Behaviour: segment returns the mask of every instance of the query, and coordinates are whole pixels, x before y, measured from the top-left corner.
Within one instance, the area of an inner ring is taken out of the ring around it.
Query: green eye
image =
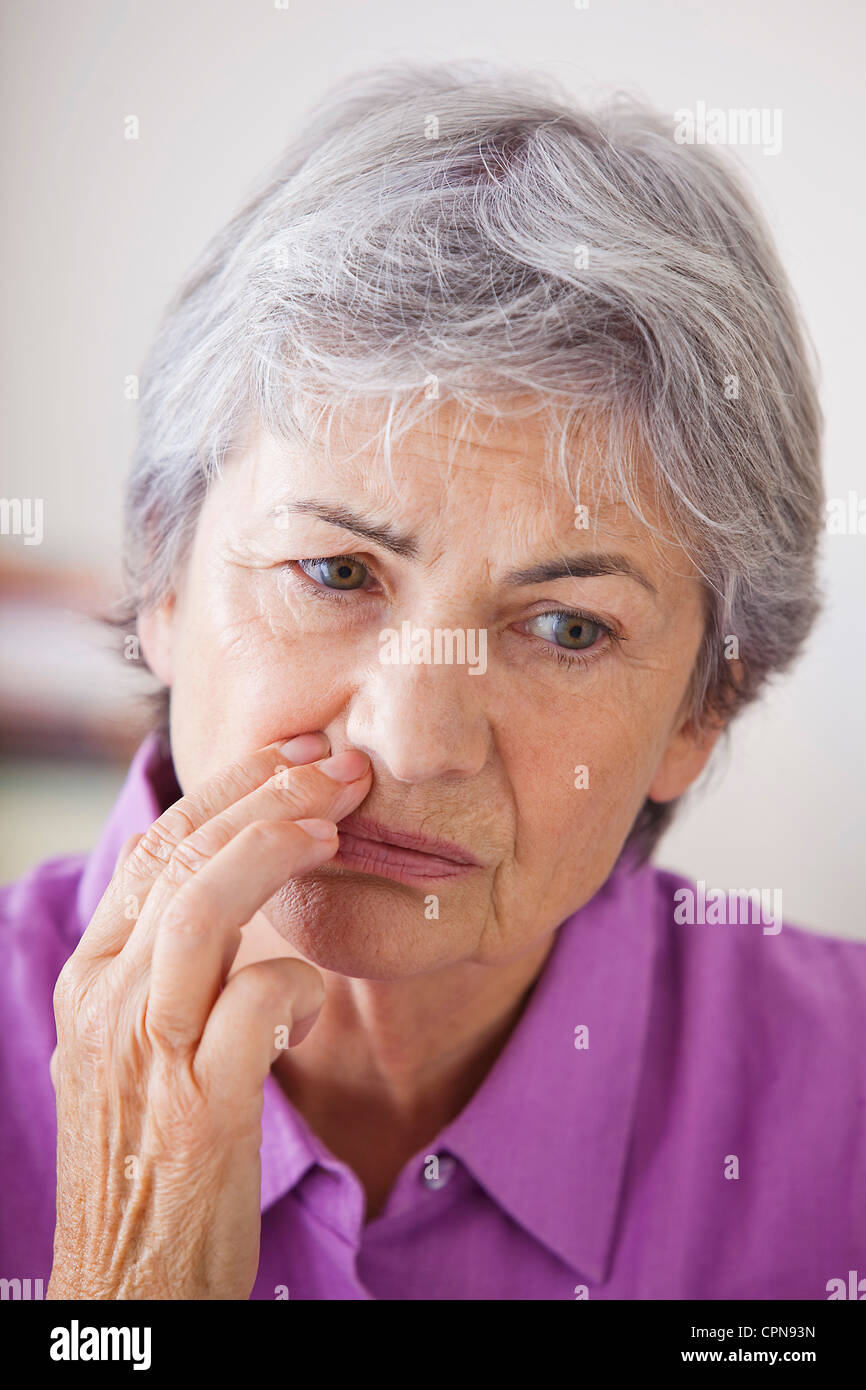
[[[550,641],[567,650],[585,650],[595,645],[605,630],[601,624],[579,614],[560,612],[552,612],[539,615],[527,622],[527,628],[535,635]]]
[[[365,566],[350,556],[339,556],[327,558],[299,561],[299,566],[311,579],[325,587],[334,589],[349,590],[362,588],[369,577],[369,572]]]

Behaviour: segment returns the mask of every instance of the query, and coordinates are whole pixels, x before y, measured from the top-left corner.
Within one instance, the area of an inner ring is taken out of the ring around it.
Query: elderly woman
[[[165,722],[140,748],[100,844],[86,862],[53,861],[6,895],[3,1274],[43,1278],[51,1299],[275,1299],[824,1298],[864,1262],[863,1029],[866,946],[781,927],[777,897],[709,891],[649,866],[650,852],[732,716],[798,653],[816,611],[814,560],[822,522],[818,404],[792,297],[766,231],[728,163],[708,148],[676,144],[668,123],[630,101],[589,114],[533,79],[475,66],[391,67],[346,85],[320,109],[269,182],[213,243],[168,312],[144,376],[140,442],[127,492],[130,598],[144,662],[166,688]]]

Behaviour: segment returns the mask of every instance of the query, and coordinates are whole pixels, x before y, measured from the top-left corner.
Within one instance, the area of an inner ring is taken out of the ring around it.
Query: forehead
[[[445,404],[399,435],[386,452],[379,433],[380,419],[341,417],[326,449],[278,439],[259,428],[252,431],[234,457],[240,466],[229,468],[219,498],[210,498],[207,510],[216,502],[222,528],[253,541],[284,520],[300,501],[339,507],[417,538],[422,553],[481,551],[506,563],[527,563],[541,553],[612,548],[637,556],[661,578],[696,578],[699,571],[654,502],[653,477],[647,461],[637,454],[631,505],[616,484],[595,419],[577,423],[570,432],[564,463],[549,446],[552,427],[549,417],[530,414],[518,417],[469,415]]]
[[[382,513],[407,520],[454,521],[469,513],[507,511],[515,522],[537,523],[546,516],[573,529],[576,509],[580,505],[592,523],[642,529],[616,483],[592,421],[573,425],[563,460],[551,444],[551,421],[536,415],[511,418],[467,414],[447,404],[400,434],[386,451],[373,423],[343,419],[329,448],[279,440],[261,429],[252,432],[239,455],[243,465],[236,487],[249,507],[258,513],[306,492],[338,501],[348,496]],[[643,463],[636,474],[641,513],[654,529],[665,530],[659,512],[650,505],[649,468]]]

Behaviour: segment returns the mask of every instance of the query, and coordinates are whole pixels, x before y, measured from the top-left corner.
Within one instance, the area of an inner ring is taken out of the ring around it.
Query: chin
[[[474,956],[477,939],[468,926],[479,913],[479,903],[470,904],[456,886],[426,882],[422,887],[411,887],[371,875],[325,869],[291,879],[263,909],[272,926],[296,952],[318,968],[350,977],[381,980],[399,979],[445,966]],[[438,898],[439,919],[425,917],[431,893]]]

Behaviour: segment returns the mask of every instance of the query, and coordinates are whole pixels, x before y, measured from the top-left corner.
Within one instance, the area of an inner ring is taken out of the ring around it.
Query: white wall
[[[8,276],[2,443],[4,495],[46,498],[44,559],[113,565],[118,552],[120,486],[133,437],[135,405],[124,399],[123,378],[139,367],[163,304],[194,255],[277,153],[312,99],[341,74],[385,57],[499,56],[549,70],[576,91],[591,96],[615,86],[640,90],[664,110],[707,105],[782,108],[783,148],[776,158],[745,146],[740,152],[780,243],[823,364],[829,494],[866,493],[861,436],[864,212],[862,166],[863,9],[853,0],[730,0],[718,5],[635,0],[593,0],[581,11],[569,0],[472,0],[425,4],[403,0],[290,0],[283,11],[270,0],[87,0],[76,4],[36,5],[19,2],[5,6],[1,109],[6,209],[0,230]],[[866,537],[828,537],[826,561],[827,610],[806,658],[761,710],[745,717],[710,784],[666,843],[663,859],[713,884],[782,887],[787,918],[844,934],[866,933],[860,903],[859,854],[863,831],[864,560]],[[124,140],[124,117],[140,118],[140,139]]]

